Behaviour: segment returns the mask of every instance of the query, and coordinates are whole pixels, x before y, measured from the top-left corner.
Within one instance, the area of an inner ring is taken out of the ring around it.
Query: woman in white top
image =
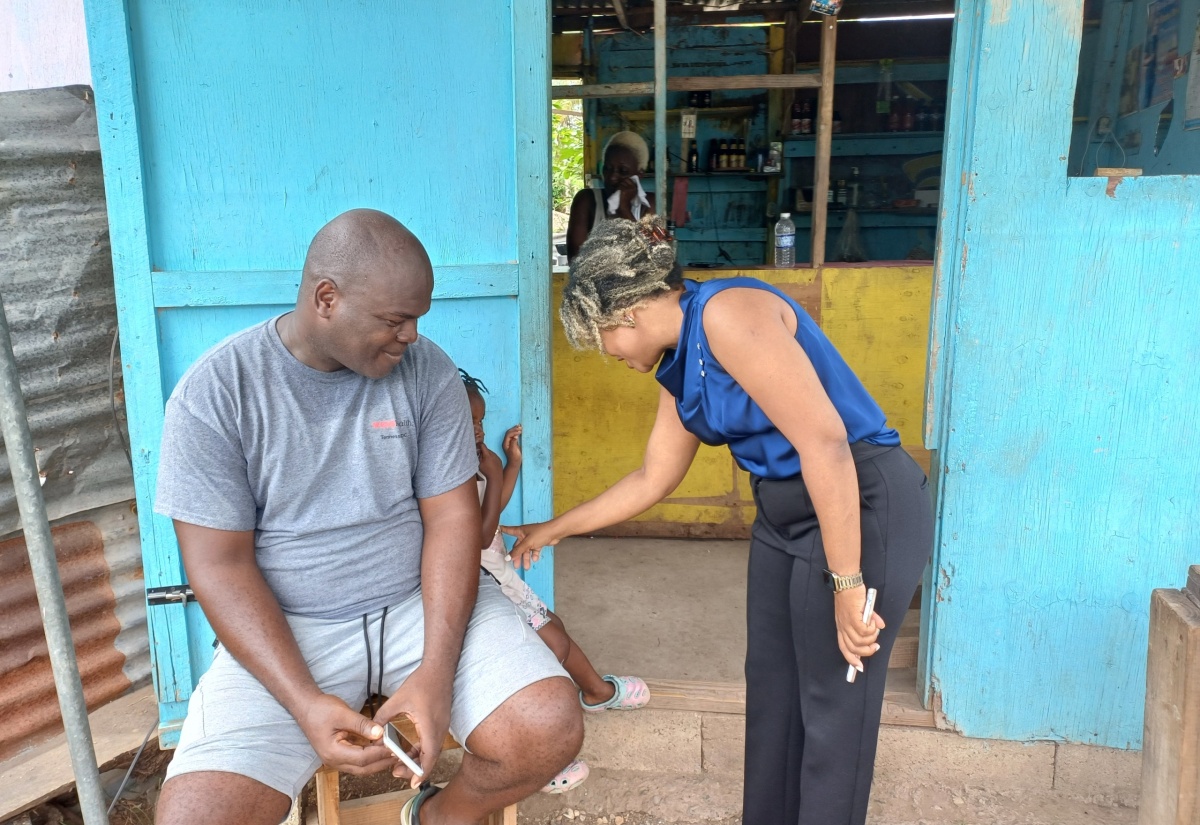
[[[594,227],[607,218],[619,218],[636,221],[644,214],[653,213],[655,208],[654,195],[645,193],[640,184],[640,179],[649,164],[649,149],[645,140],[639,135],[630,131],[621,131],[612,136],[604,147],[603,189],[584,188],[576,194],[572,202],[566,240],[568,260],[573,259]]]

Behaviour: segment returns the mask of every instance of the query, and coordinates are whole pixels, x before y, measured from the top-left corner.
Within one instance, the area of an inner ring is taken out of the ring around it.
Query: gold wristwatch
[[[825,584],[835,593],[855,588],[864,584],[863,574],[861,570],[849,576],[840,576],[827,569],[823,571]]]

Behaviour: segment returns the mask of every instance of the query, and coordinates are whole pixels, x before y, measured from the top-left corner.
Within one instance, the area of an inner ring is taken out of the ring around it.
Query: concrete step
[[[992,825],[1135,825],[1140,776],[1140,753],[1049,742],[1023,743],[972,739],[934,729],[885,725],[881,732],[870,825],[906,825],[942,823]],[[736,714],[644,709],[634,712],[612,712],[586,716],[587,734],[581,757],[588,762],[593,774],[580,788],[560,796],[539,795],[520,806],[523,823],[575,822],[584,825],[642,825],[646,823],[735,823],[740,821],[745,718]]]
[[[909,608],[897,636],[888,665],[889,669],[911,669],[917,667],[918,659],[920,623],[920,608]]]

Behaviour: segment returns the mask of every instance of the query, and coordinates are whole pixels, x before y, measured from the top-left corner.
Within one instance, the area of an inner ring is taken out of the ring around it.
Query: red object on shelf
[[[677,228],[686,226],[688,214],[687,205],[688,185],[689,177],[676,177],[674,181],[672,200],[671,219]]]

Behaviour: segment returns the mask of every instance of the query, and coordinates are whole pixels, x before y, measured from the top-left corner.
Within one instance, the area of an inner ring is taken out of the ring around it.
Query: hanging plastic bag
[[[834,260],[845,262],[861,262],[869,260],[861,240],[857,210],[851,209],[847,211],[845,221],[834,250]]]

